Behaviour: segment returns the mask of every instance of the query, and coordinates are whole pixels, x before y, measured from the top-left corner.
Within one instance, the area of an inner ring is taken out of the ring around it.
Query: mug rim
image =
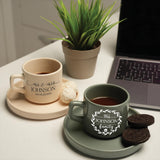
[[[22,67],[23,72],[33,76],[42,77],[55,74],[61,70],[62,70],[62,63],[58,60],[53,58],[41,57],[39,58],[37,58],[31,59],[25,62]],[[38,74],[30,72],[25,69],[25,64],[26,66],[29,62],[36,61],[37,60],[50,60],[55,61],[61,66],[55,71],[50,73],[42,74]]]
[[[118,85],[113,84],[109,83],[105,83],[107,84],[103,83],[101,84],[97,84],[90,86],[86,89],[85,88],[84,95],[85,99],[92,104],[97,105],[101,107],[105,107],[103,108],[110,107],[114,107],[112,108],[119,106],[119,105],[123,105],[124,104],[130,100],[130,95],[128,91],[124,88]],[[91,89],[93,87],[100,86],[104,86],[102,85],[109,86],[113,86],[122,90],[125,91],[126,95],[127,93],[127,97],[126,100],[121,103],[114,105],[103,105],[92,102],[87,96],[86,94],[90,88]]]

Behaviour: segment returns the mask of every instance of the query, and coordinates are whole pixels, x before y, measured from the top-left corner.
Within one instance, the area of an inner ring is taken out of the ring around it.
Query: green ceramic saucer
[[[121,137],[119,137],[112,139],[107,140],[99,139],[93,137],[84,132],[81,124],[77,122],[70,119],[68,115],[65,117],[64,124],[64,135],[65,137],[72,147],[81,152],[85,154],[93,157],[102,158],[120,158],[128,156],[134,153],[139,150],[142,146],[142,144],[130,146],[125,148],[121,142]],[[129,111],[129,116],[134,114],[137,113],[135,110],[130,108]],[[76,112],[80,112],[82,111],[77,109]]]

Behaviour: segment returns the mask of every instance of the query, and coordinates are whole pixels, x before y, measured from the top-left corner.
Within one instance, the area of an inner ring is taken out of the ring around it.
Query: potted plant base
[[[87,50],[77,50],[71,49],[69,43],[65,41],[62,41],[62,46],[65,57],[65,61],[67,73],[72,77],[74,78],[83,79],[90,78],[94,73],[97,59],[98,53],[99,53],[101,44],[100,41],[95,45],[93,49]]]

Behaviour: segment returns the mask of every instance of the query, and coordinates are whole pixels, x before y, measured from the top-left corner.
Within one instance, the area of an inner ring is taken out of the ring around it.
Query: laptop
[[[131,97],[130,102],[130,106],[135,107],[141,108],[150,109],[160,110],[160,8],[158,4],[149,0],[121,0],[120,19],[126,18],[126,20],[119,24],[117,42],[116,50],[116,54],[111,70],[108,80],[108,83],[116,84],[121,86],[125,88],[129,92]]]

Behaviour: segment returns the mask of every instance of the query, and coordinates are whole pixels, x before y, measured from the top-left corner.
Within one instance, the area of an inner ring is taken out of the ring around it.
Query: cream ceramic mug
[[[11,75],[10,80],[10,85],[12,89],[25,95],[26,99],[31,102],[41,104],[50,103],[56,101],[59,97],[61,89],[62,83],[62,64],[58,60],[49,58],[37,58],[39,59],[34,59],[30,60],[23,64],[22,69],[23,73],[21,74],[15,74]],[[15,81],[14,83],[15,79],[22,79],[24,87],[17,87]]]

